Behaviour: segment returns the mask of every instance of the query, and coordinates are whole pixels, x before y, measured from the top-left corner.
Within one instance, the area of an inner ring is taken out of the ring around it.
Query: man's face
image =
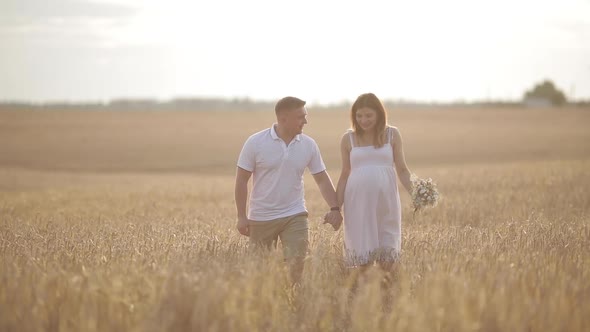
[[[296,135],[301,134],[304,126],[307,122],[307,111],[304,106],[300,108],[289,110],[284,113],[283,118],[284,122],[283,123],[285,129],[291,134]]]

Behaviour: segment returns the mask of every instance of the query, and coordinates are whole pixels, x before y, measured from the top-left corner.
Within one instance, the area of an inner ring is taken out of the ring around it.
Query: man
[[[330,223],[336,231],[343,221],[333,184],[327,172],[316,143],[313,139],[301,132],[307,121],[306,101],[293,97],[285,97],[278,101],[275,107],[277,122],[271,127],[250,136],[244,144],[238,160],[235,187],[235,199],[238,219],[237,228],[240,233],[250,237],[250,245],[274,248],[279,237],[282,244],[285,258],[290,265],[292,282],[296,283],[300,280],[303,269],[304,260],[308,247],[308,215],[304,200],[303,175],[305,168],[309,169],[324,199],[331,208],[324,218],[326,223]],[[253,186],[249,203],[248,215],[246,211],[248,198],[248,181],[253,174]]]

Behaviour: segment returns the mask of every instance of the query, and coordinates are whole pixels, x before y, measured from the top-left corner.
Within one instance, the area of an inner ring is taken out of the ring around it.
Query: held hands
[[[343,218],[340,212],[341,211],[336,211],[332,210],[325,215],[324,220],[324,224],[328,223],[332,225],[333,229],[336,231],[340,228],[343,220]]]
[[[251,235],[250,234],[249,221],[247,218],[238,218],[237,225],[236,227],[240,234],[247,236]]]
[[[325,214],[324,220],[324,224],[328,223],[332,225],[333,228],[336,232],[340,228],[343,220],[343,218],[340,211],[331,211]],[[249,222],[251,222],[246,218],[239,218],[236,227],[240,234],[247,236],[251,235],[250,234]]]

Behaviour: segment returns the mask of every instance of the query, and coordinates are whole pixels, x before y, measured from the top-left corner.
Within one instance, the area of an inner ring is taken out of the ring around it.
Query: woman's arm
[[[336,193],[337,193],[338,203],[341,208],[344,201],[344,194],[349,174],[350,174],[350,154],[351,146],[350,141],[349,134],[347,131],[342,137],[340,146],[342,162],[341,173],[338,181]]]
[[[412,191],[411,172],[406,163],[404,154],[403,145],[401,134],[396,127],[391,127],[392,135],[392,146],[394,158],[394,165],[396,169],[397,174],[401,182],[410,195]]]

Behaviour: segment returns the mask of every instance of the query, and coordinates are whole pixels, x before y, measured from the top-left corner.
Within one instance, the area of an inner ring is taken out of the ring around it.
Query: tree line
[[[273,101],[263,101],[246,98],[235,98],[231,99],[221,98],[178,98],[166,101],[161,101],[153,99],[115,99],[105,103],[101,102],[89,102],[81,103],[61,102],[39,103],[17,102],[0,102],[0,110],[55,110],[126,111],[164,111],[168,110],[205,111],[249,111],[271,109],[275,106]],[[499,100],[468,102],[458,101],[450,103],[424,102],[404,100],[385,100],[385,106],[389,109],[402,107],[406,108],[419,107],[507,107],[532,106],[557,107],[567,105],[586,107],[590,107],[590,100],[574,101],[568,101],[566,95],[550,80],[544,80],[525,92],[521,100]],[[314,104],[312,107],[320,109],[350,108],[349,101],[336,104],[319,106]]]

